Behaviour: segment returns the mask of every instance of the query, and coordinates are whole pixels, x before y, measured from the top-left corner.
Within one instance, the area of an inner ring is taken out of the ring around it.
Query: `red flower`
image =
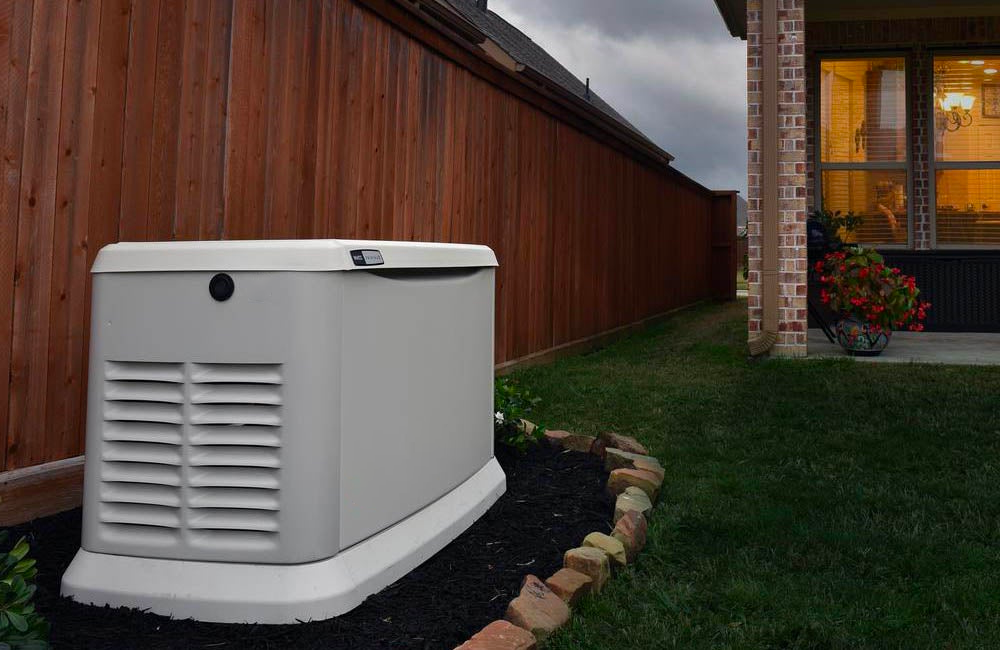
[[[915,279],[902,273],[898,268],[886,266],[877,252],[859,247],[828,254],[822,264],[816,264],[821,285],[821,300],[834,310],[867,322],[873,328],[881,330],[908,328],[926,319],[929,303],[916,300],[919,293]]]

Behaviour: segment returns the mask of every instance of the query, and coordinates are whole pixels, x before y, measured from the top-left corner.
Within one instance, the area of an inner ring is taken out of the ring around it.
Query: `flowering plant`
[[[815,268],[823,285],[821,300],[833,310],[869,324],[875,331],[907,329],[921,332],[930,303],[918,299],[920,292],[913,277],[902,274],[899,268],[885,266],[883,257],[876,251],[858,246],[827,254],[824,259],[816,263]]]

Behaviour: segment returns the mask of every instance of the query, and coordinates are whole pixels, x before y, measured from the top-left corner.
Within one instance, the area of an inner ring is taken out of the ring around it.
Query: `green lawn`
[[[750,648],[1000,648],[1000,369],[865,364],[846,361],[748,362],[745,357],[744,303],[692,309],[653,329],[598,352],[519,372],[516,376],[545,400],[534,415],[548,426],[595,434],[607,428],[637,435],[668,469],[662,499],[652,518],[649,545],[637,564],[617,577],[604,595],[581,604],[570,626],[547,645],[546,649]]]

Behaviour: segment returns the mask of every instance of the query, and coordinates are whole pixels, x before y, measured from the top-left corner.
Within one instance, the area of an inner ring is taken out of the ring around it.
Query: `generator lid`
[[[345,271],[372,268],[428,268],[493,267],[499,265],[490,247],[480,245],[390,241],[375,241],[316,239],[312,240],[256,240],[144,242],[122,242],[108,245],[101,249],[92,268],[92,273],[177,271]]]

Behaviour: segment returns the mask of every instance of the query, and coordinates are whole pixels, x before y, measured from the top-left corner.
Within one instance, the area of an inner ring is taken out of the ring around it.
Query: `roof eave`
[[[747,36],[747,4],[746,0],[715,0],[716,5],[726,24],[731,34],[736,37],[746,40]]]
[[[632,149],[669,169],[675,169],[669,164],[676,158],[644,136],[638,135],[587,101],[564,89],[557,83],[528,66],[516,60],[477,28],[468,29],[472,24],[449,6],[446,0],[392,0],[402,6],[408,5],[431,20],[434,27],[444,27],[454,35],[472,44],[496,66],[517,77],[531,80],[537,88],[544,89],[545,93],[558,101],[581,117]],[[365,4],[372,5],[371,0],[361,0]],[[462,28],[456,30],[456,23]]]
[[[616,133],[633,147],[642,150],[648,155],[668,166],[674,160],[674,156],[646,138],[625,128],[621,124],[589,102],[572,93],[533,68],[522,63],[519,72],[535,83],[546,88],[549,92],[558,96],[590,115],[592,120],[599,122],[608,129]]]
[[[462,37],[475,44],[482,44],[488,37],[475,25],[466,19],[445,2],[438,0],[410,0],[421,10],[440,22],[444,23]]]

